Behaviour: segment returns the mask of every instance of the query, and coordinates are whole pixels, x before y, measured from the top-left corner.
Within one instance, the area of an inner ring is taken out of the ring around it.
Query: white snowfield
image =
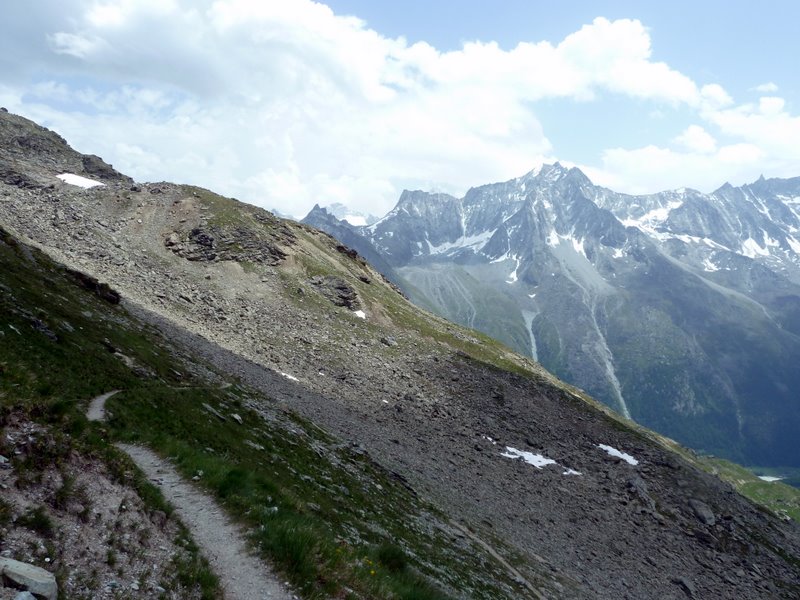
[[[626,453],[620,451],[610,446],[603,444],[598,444],[598,447],[605,451],[610,455],[620,458],[629,464],[635,466],[639,464],[639,461],[632,456]]]
[[[366,319],[366,315],[364,311],[362,310],[357,310],[353,312],[355,316],[362,319]]]
[[[500,454],[501,456],[512,459],[521,459],[525,462],[539,469],[545,466],[553,464],[558,466],[558,462],[542,455],[516,449],[512,447],[506,446],[506,451]],[[565,469],[561,475],[582,475],[582,473],[574,469],[561,467]],[[494,440],[485,436],[483,437],[495,444]]]
[[[766,482],[773,482],[780,481],[784,479],[784,477],[780,477],[763,475],[762,476],[758,476],[758,478]]]
[[[506,452],[501,453],[501,456],[514,459],[522,458],[525,462],[534,466],[535,467],[540,469],[544,466],[551,464],[556,464],[556,461],[545,457],[542,455],[516,449],[515,448],[506,446]]]
[[[299,381],[298,378],[290,374],[284,372],[280,372],[280,375],[292,381]]]
[[[367,221],[365,217],[361,215],[346,215],[342,220],[347,221],[350,225],[355,226],[367,226]]]
[[[103,186],[105,184],[71,173],[65,173],[57,175],[57,178],[68,184],[83,188],[84,189],[88,189],[99,186]]]

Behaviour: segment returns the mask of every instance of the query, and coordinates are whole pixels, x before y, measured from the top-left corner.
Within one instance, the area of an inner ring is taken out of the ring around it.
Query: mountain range
[[[418,304],[452,320],[484,332],[537,361],[559,377],[583,389],[622,414],[694,448],[753,465],[800,467],[800,447],[796,443],[800,420],[800,247],[800,179],[763,179],[738,188],[727,184],[707,195],[689,188],[635,197],[594,185],[579,169],[547,164],[511,181],[471,188],[462,199],[439,193],[404,191],[394,209],[371,226],[355,227],[316,208],[304,220],[326,230],[368,257]]]
[[[174,511],[161,495],[166,475],[147,477],[119,449],[134,447],[169,465],[169,478],[214,501],[219,514],[231,516],[261,566],[292,584],[285,597],[411,600],[586,598],[796,598],[800,589],[800,493],[790,486],[762,481],[733,464],[700,456],[618,414],[487,335],[447,321],[410,303],[413,284],[402,290],[351,248],[324,232],[198,187],[164,182],[137,183],[97,157],[75,152],[58,134],[0,109],[0,502],[1,594],[9,596],[7,562],[33,563],[59,586],[61,597],[161,596],[199,599],[243,596],[251,582],[211,568],[202,557],[223,552],[228,540],[205,547],[179,524],[198,520],[213,531],[220,515]],[[493,235],[494,253],[484,264],[504,266],[503,282],[536,276]],[[458,200],[408,194],[403,215],[447,205],[458,209]],[[437,219],[448,232],[429,241],[443,252],[461,224],[459,210]],[[102,397],[106,421],[88,421],[85,414]],[[574,215],[593,204],[580,202],[563,212]],[[503,225],[509,241],[519,232],[511,224]],[[377,240],[387,220],[372,225]],[[620,228],[609,212],[610,232]]]

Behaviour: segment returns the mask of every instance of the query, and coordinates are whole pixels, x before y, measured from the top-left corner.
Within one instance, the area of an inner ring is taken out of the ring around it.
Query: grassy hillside
[[[4,411],[22,413],[39,422],[64,431],[63,435],[100,461],[123,460],[108,443],[114,440],[143,442],[172,459],[187,478],[196,477],[250,532],[253,545],[307,597],[446,599],[454,589],[476,598],[522,597],[519,585],[482,547],[457,534],[444,515],[416,495],[403,480],[372,461],[362,449],[344,445],[290,411],[215,373],[184,354],[181,358],[158,333],[129,315],[122,306],[110,303],[80,280],[36,251],[20,244],[3,231],[0,236],[0,399]],[[82,414],[90,398],[113,389],[123,390],[108,403],[111,419],[107,426],[89,425]],[[157,492],[142,482],[143,493],[161,507]],[[217,595],[212,578],[203,593],[209,598]]]
[[[751,471],[741,466],[719,458],[711,457],[704,457],[699,459],[702,465],[708,470],[731,484],[742,494],[758,504],[769,508],[778,514],[796,521],[800,522],[800,491],[796,488],[779,481],[769,482],[762,480]]]

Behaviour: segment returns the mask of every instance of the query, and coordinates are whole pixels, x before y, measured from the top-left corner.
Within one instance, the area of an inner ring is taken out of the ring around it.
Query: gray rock
[[[35,596],[28,591],[22,591],[17,594],[14,598],[14,600],[36,600]]]
[[[656,506],[654,501],[650,495],[648,488],[644,480],[639,476],[637,475],[627,481],[627,489],[645,506],[651,511],[655,510]]]
[[[55,576],[51,573],[41,568],[25,563],[8,558],[0,558],[0,574],[4,580],[8,580],[18,587],[23,588],[29,592],[46,600],[56,600],[58,592]]]
[[[220,413],[215,409],[207,403],[203,403],[203,408],[216,417],[222,421],[226,421],[226,417]]]
[[[314,276],[307,282],[318,290],[321,294],[335,305],[355,310],[362,306],[356,290],[343,279],[336,276]]]
[[[689,505],[697,518],[705,525],[712,526],[716,523],[715,515],[708,505],[697,499],[689,499]]]
[[[690,598],[695,596],[695,587],[693,583],[685,577],[678,577],[673,579],[673,583],[679,585],[683,590]]]
[[[386,336],[381,338],[380,342],[387,346],[392,347],[397,345],[397,342],[395,338],[391,336]]]

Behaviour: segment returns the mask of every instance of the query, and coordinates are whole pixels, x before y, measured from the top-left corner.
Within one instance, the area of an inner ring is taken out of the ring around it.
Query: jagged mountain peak
[[[735,189],[733,185],[729,182],[725,181],[727,182],[724,183],[711,194],[716,194],[730,191],[731,190]]]
[[[543,164],[537,176],[541,179],[552,180],[557,180],[564,176],[569,170],[560,164],[560,162],[556,162],[551,164]]]
[[[458,199],[446,193],[440,192],[432,192],[420,190],[403,190],[397,203],[390,214],[398,214],[402,212],[411,215],[417,215],[437,210],[443,206],[458,201]]]

